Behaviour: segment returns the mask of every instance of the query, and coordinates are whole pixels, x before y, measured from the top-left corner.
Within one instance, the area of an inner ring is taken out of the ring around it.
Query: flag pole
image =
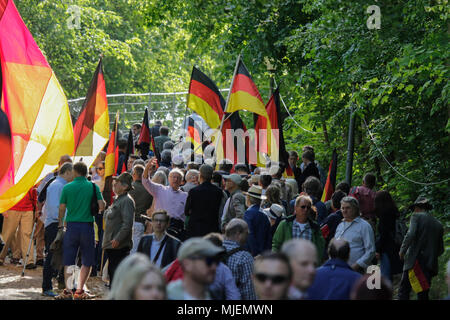
[[[239,54],[237,58],[235,67],[231,84],[229,92],[227,98],[224,110],[224,114],[222,117],[221,124],[219,128],[219,131],[221,134],[223,126],[225,120],[225,116],[228,106],[231,94],[231,93],[235,79],[240,60],[241,60],[241,54]],[[219,139],[217,139],[214,151],[217,152],[218,142],[219,144]]]

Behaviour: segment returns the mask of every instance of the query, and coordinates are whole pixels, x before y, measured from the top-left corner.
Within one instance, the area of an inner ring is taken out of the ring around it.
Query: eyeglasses
[[[98,167],[97,170],[104,170],[104,167]]]
[[[311,209],[311,206],[301,205],[303,206],[299,206],[301,207],[299,208],[306,209],[304,208]]]
[[[270,275],[262,273],[257,273],[256,272],[255,277],[258,281],[263,283],[269,280],[274,284],[281,284],[287,281],[288,279],[288,277],[283,275]]]
[[[220,261],[220,258],[216,256],[214,257],[203,257],[197,256],[195,257],[194,257],[189,258],[195,260],[202,259],[203,259],[208,267],[212,266],[214,264],[218,265]]]
[[[153,222],[158,223],[158,222],[161,223],[165,223],[168,221],[164,219],[152,219]]]

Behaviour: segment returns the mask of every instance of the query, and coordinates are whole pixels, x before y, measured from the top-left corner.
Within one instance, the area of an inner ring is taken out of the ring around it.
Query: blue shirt
[[[356,217],[352,222],[346,222],[344,221],[339,224],[336,230],[335,237],[337,239],[343,239],[349,242],[350,248],[350,257],[348,261],[349,266],[355,263],[365,269],[370,265],[375,255],[375,244],[374,233],[371,225],[360,217]]]
[[[241,300],[241,295],[237,287],[230,268],[221,262],[218,265],[216,269],[216,274],[214,282],[208,287],[214,299],[221,300]]]
[[[308,294],[308,298],[312,300],[349,300],[351,291],[355,283],[362,275],[357,272],[353,271],[347,263],[339,259],[330,259],[321,267],[317,269],[317,272],[313,283],[307,292]]]
[[[48,186],[46,200],[43,209],[43,213],[46,217],[45,216],[44,228],[51,224],[56,222],[57,224],[59,221],[59,212],[60,198],[63,188],[67,183],[65,179],[59,176],[57,176],[55,180]]]

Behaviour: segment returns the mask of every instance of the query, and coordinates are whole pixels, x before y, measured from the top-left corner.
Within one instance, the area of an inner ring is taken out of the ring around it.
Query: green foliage
[[[85,95],[100,53],[104,54],[107,93],[187,91],[192,66],[196,64],[222,88],[229,88],[236,57],[240,52],[265,102],[269,94],[269,77],[273,74],[281,87],[281,94],[295,120],[305,129],[301,129],[291,118],[285,119],[284,130],[288,149],[300,150],[303,145],[309,144],[315,147],[317,160],[327,168],[334,148],[339,152],[338,181],[344,180],[348,127],[351,107],[356,115],[353,185],[360,184],[364,173],[371,171],[377,174],[377,189],[390,191],[402,211],[420,194],[430,197],[435,207],[434,213],[445,226],[447,251],[440,261],[440,281],[445,262],[449,257],[450,188],[448,182],[430,185],[413,183],[402,177],[387,164],[379,150],[396,169],[409,179],[419,182],[436,182],[450,178],[450,132],[449,81],[448,0],[419,0],[415,1],[381,0],[374,2],[358,0],[208,0],[139,1],[76,0],[81,12],[81,29],[67,29],[66,23],[70,1],[44,1],[20,0],[17,5],[27,25],[55,71],[69,98]],[[381,10],[381,29],[369,30],[366,25],[368,5],[377,4]],[[434,280],[431,295],[436,298],[445,296],[444,287]],[[250,114],[241,113],[245,122],[250,128],[253,122]],[[266,59],[275,67],[273,73],[266,66]],[[367,129],[373,133],[373,142]]]

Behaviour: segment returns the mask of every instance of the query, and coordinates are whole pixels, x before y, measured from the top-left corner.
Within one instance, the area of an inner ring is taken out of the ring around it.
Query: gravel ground
[[[25,270],[25,276],[21,277],[23,266],[21,265],[13,265],[8,263],[6,259],[4,266],[0,266],[0,300],[54,300],[54,298],[48,297],[42,295],[42,274],[43,268],[39,266],[33,270]],[[96,296],[93,300],[101,300],[107,295],[108,291],[100,277],[92,277],[88,279],[87,287],[90,291],[90,293]],[[58,293],[63,290],[58,290],[58,284],[55,278],[53,284],[54,291]]]

